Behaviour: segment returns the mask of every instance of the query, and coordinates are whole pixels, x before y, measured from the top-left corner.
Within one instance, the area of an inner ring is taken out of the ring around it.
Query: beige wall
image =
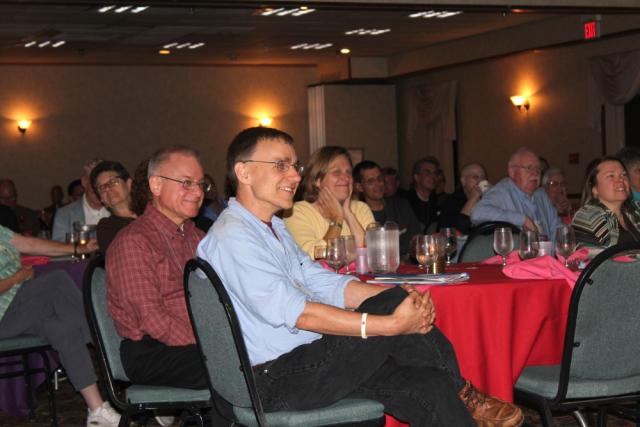
[[[394,85],[343,85],[324,85],[324,111],[326,138],[326,145],[338,145],[350,148],[363,148],[364,159],[376,161],[383,166],[397,166],[398,153],[397,138],[396,98]]]
[[[453,81],[458,81],[457,110],[457,126],[461,165],[471,161],[482,161],[487,167],[491,180],[495,181],[506,174],[506,163],[510,153],[520,146],[529,146],[548,159],[551,164],[565,170],[568,176],[570,192],[579,192],[586,163],[601,153],[601,137],[599,132],[588,125],[587,91],[588,61],[590,57],[637,48],[640,44],[640,36],[628,37],[522,53],[445,68],[398,80],[400,165],[404,183],[408,184],[411,165],[420,152],[419,147],[406,146],[408,95],[412,86]],[[531,94],[531,110],[527,113],[520,113],[510,103],[509,96],[523,93]],[[568,155],[575,152],[580,154],[580,164],[569,164]],[[608,146],[621,146],[623,141],[610,142]]]
[[[49,202],[49,188],[55,184],[65,185],[79,175],[82,163],[88,158],[97,157],[119,160],[131,171],[139,161],[161,146],[178,143],[194,146],[202,151],[206,170],[213,175],[221,190],[224,176],[224,156],[231,137],[244,128],[257,125],[259,116],[267,115],[273,118],[273,126],[287,131],[294,137],[298,154],[304,162],[308,157],[307,86],[318,80],[316,67],[172,67],[118,66],[1,66],[0,74],[0,176],[12,177],[18,186],[20,203],[39,209]],[[22,118],[32,119],[33,123],[25,135],[21,136],[17,130],[16,120]]]

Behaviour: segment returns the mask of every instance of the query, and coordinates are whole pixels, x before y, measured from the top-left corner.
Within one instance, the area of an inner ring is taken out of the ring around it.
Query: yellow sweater
[[[328,230],[330,221],[323,217],[320,213],[311,203],[304,201],[294,203],[292,215],[284,219],[285,225],[298,245],[313,258],[314,245],[322,245],[325,243],[323,239]],[[362,227],[366,229],[367,225],[375,221],[374,217],[370,209],[366,203],[359,201],[352,200],[350,203],[351,210]],[[346,221],[343,224],[341,235],[351,235],[350,229]]]

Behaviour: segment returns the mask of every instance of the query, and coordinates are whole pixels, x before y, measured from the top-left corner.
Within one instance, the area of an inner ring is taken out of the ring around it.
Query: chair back
[[[627,378],[636,375],[640,375],[640,340],[640,287],[638,281],[640,274],[640,259],[634,258],[623,262],[614,258],[627,254],[640,255],[640,243],[629,243],[614,246],[604,251],[594,258],[580,276],[574,288],[570,304],[561,370],[560,383],[558,396],[566,394],[568,381],[581,378],[595,380]],[[628,392],[640,392],[640,380],[635,389]]]
[[[208,375],[210,390],[214,391],[235,407],[253,408],[258,425],[266,425],[263,410],[258,395],[250,363],[239,323],[230,298],[217,274],[207,262],[199,259],[189,260],[185,268],[184,281],[186,302],[199,349]]]
[[[479,262],[495,255],[493,247],[493,234],[495,229],[501,227],[507,227],[512,229],[514,249],[518,247],[520,229],[515,225],[505,222],[487,222],[481,224],[474,228],[460,252],[458,262]]]
[[[116,331],[113,321],[108,312],[106,289],[106,272],[104,266],[104,255],[99,255],[91,261],[84,274],[83,296],[86,315],[93,338],[94,343],[98,351],[98,355],[110,383],[114,380],[129,381],[122,364],[120,356],[120,344],[122,339]]]

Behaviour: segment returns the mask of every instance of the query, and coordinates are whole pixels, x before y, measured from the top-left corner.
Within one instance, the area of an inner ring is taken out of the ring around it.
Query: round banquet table
[[[464,264],[455,264],[447,268],[448,272],[467,272],[470,276],[469,280],[461,283],[441,285],[416,285],[420,289],[429,291],[436,308],[437,317],[436,324],[449,339],[455,348],[462,375],[473,383],[477,388],[507,401],[513,401],[513,386],[524,367],[529,365],[555,364],[560,362],[571,289],[564,280],[511,279],[502,274],[500,265]],[[399,273],[415,273],[419,271],[416,266],[400,266]],[[387,414],[387,426],[401,426],[406,425]]]

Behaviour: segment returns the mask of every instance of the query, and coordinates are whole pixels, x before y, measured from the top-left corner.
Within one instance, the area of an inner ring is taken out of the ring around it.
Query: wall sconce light
[[[18,122],[18,130],[24,135],[31,124],[31,121],[29,120],[21,120],[19,121]]]
[[[520,111],[528,111],[530,107],[530,104],[528,99],[524,96],[519,95],[515,95],[510,97],[510,99],[513,105]]]
[[[260,117],[259,124],[260,126],[267,127],[271,126],[272,122],[273,122],[272,118],[268,117],[262,117],[261,119]]]

